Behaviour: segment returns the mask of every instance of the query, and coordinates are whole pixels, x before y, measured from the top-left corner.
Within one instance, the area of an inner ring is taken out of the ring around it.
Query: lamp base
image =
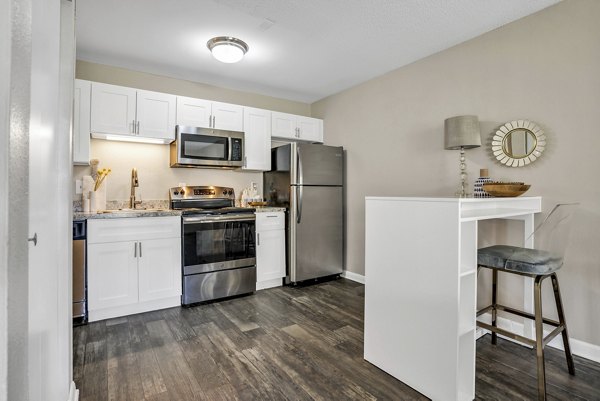
[[[465,151],[464,147],[460,147],[460,156],[459,160],[461,185],[457,191],[456,190],[455,196],[461,198],[467,198],[472,196],[468,191],[468,185],[466,168],[466,164]]]

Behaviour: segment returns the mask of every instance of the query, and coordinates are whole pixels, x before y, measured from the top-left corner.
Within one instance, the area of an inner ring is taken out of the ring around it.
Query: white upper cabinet
[[[212,102],[212,108],[213,124],[212,128],[235,131],[244,131],[244,114],[242,106],[218,102]]]
[[[113,85],[98,83],[93,82],[92,87],[91,112],[91,133],[136,136],[136,89]]]
[[[319,119],[307,117],[299,116],[297,118],[297,125],[299,134],[301,140],[306,140],[312,142],[323,143],[323,121]]]
[[[91,110],[91,132],[93,137],[106,138],[110,135],[117,135],[127,137],[135,137],[142,141],[147,138],[151,142],[168,143],[175,139],[176,96],[162,93],[139,90],[120,86],[97,83],[92,83]]]
[[[162,93],[139,90],[137,92],[137,132],[139,136],[147,138],[169,139],[174,140],[175,130],[176,108],[176,96]]]
[[[80,165],[89,165],[90,155],[90,132],[91,82],[89,81],[76,79],[74,86],[73,124],[73,164]]]
[[[276,112],[272,112],[272,137],[290,140],[296,140],[323,143],[323,129],[322,120],[308,117]]]
[[[247,170],[269,171],[271,168],[271,112],[267,110],[244,107],[244,130],[245,134],[244,143],[244,164],[242,169]]]
[[[177,99],[177,125],[181,125],[206,128],[211,128],[235,131],[243,131],[244,125],[243,115],[244,115],[242,106],[231,104],[178,96]]]
[[[177,116],[176,121],[177,125],[196,127],[211,128],[212,120],[211,107],[213,103],[207,100],[199,99],[177,96]]]

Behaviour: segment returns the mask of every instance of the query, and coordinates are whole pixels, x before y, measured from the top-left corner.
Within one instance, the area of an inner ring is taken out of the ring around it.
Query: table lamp
[[[461,185],[455,196],[461,197],[469,197],[465,157],[465,149],[477,148],[481,146],[480,128],[477,116],[468,115],[464,116],[457,116],[449,118],[445,120],[444,139],[445,150],[460,150],[460,173]]]

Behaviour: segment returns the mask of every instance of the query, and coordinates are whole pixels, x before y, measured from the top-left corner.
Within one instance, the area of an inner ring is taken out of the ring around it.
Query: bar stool
[[[491,246],[478,250],[478,269],[483,268],[492,269],[492,304],[477,312],[478,317],[483,314],[491,311],[492,317],[491,325],[477,320],[477,326],[488,330],[492,332],[492,344],[497,344],[497,333],[536,348],[537,363],[538,400],[546,400],[546,386],[544,360],[544,348],[557,334],[562,334],[563,341],[569,374],[574,375],[575,371],[569,341],[567,328],[556,271],[562,267],[569,233],[571,218],[578,204],[557,204],[543,221],[534,231],[536,242],[536,249],[502,245]],[[534,314],[529,313],[499,304],[497,298],[498,272],[511,273],[534,278]],[[497,311],[501,311],[535,321],[535,340],[525,337],[497,327]],[[551,279],[559,320],[557,321],[542,317],[542,281],[549,277]],[[543,324],[553,326],[554,330],[544,337],[543,332]]]

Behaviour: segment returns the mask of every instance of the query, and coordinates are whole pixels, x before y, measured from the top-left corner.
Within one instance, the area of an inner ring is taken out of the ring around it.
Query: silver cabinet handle
[[[139,242],[139,255],[141,259],[142,256],[142,244],[143,243]]]
[[[140,124],[139,119],[136,124],[136,132],[138,136],[140,133]]]
[[[134,258],[137,258],[137,244],[139,243],[135,242],[134,245]]]
[[[257,233],[257,246],[261,245],[260,244],[260,233]]]
[[[30,238],[28,238],[29,243],[30,242],[33,242],[34,246],[37,246],[37,233],[34,233],[34,236]]]
[[[132,127],[131,132],[134,134],[136,134],[136,120],[132,120]]]
[[[213,128],[216,128],[216,116],[213,115],[212,120],[213,118]]]

